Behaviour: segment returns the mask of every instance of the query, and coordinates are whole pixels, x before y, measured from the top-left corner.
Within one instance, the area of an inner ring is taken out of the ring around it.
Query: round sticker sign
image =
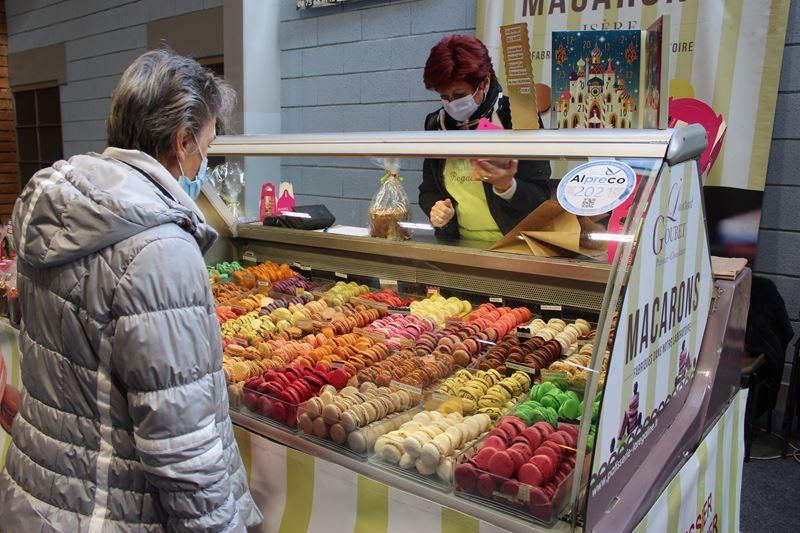
[[[565,210],[579,216],[591,216],[609,212],[621,204],[633,193],[636,183],[636,174],[628,164],[613,160],[590,161],[579,166],[567,173],[560,181],[557,192],[557,197],[560,204]]]

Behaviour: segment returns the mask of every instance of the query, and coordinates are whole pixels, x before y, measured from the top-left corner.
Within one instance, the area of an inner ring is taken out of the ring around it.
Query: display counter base
[[[237,440],[247,468],[251,492],[265,519],[258,531],[268,532],[287,531],[323,531],[327,532],[380,531],[402,531],[464,533],[512,531],[531,532],[565,532],[570,530],[568,523],[560,522],[552,528],[543,528],[411,480],[363,461],[340,454],[330,449],[232,411],[230,416],[237,427]]]

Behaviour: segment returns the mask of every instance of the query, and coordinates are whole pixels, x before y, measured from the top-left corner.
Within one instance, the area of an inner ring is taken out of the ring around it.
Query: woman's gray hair
[[[126,69],[113,93],[107,125],[108,145],[117,148],[140,150],[156,158],[170,156],[174,151],[175,137],[182,127],[189,127],[196,137],[209,121],[216,118],[218,130],[226,130],[235,101],[235,92],[226,82],[201,66],[197,61],[177,54],[167,49],[160,49],[145,53],[138,58]]]

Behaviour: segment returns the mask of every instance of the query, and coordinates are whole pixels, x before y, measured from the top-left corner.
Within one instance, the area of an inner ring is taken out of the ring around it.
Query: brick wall
[[[16,140],[13,111],[13,99],[9,88],[8,71],[8,39],[5,8],[5,0],[0,0],[0,220],[6,220],[11,213],[15,199],[19,191],[19,181],[17,163]]]
[[[790,10],[773,134],[773,139],[765,190],[757,256],[754,270],[758,274],[767,277],[775,282],[786,304],[796,334],[800,334],[800,218],[797,213],[800,206],[800,97],[800,1],[793,0]],[[789,356],[793,347],[791,343],[783,380],[788,381],[791,360]]]
[[[431,47],[446,35],[453,33],[474,33],[476,0],[444,0],[374,1],[363,0],[332,7],[297,11],[291,1],[282,3],[280,43],[281,49],[282,106],[281,120],[283,133],[407,130],[421,130],[427,114],[439,106],[436,96],[425,89],[422,80],[422,71]],[[343,224],[364,225],[369,201],[377,189],[383,171],[368,160],[342,159],[283,158],[282,178],[293,183],[298,202],[302,204],[325,203]],[[416,204],[418,186],[421,181],[421,160],[406,160],[401,171],[410,200]],[[414,205],[414,220],[426,219],[418,207]]]
[[[67,72],[67,83],[60,88],[64,157],[84,152],[102,150],[105,146],[105,120],[110,104],[110,95],[125,68],[139,55],[147,50],[147,25],[149,21],[223,5],[221,0],[104,0],[100,2],[90,2],[83,0],[7,0],[7,11],[9,34],[8,48],[11,53],[63,42],[66,48]]]

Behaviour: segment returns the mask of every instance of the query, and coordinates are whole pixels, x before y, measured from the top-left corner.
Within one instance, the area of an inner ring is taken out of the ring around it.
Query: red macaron
[[[327,374],[327,378],[328,382],[338,390],[343,389],[347,384],[348,379],[349,381],[349,376],[345,370],[341,369],[335,369]]]
[[[497,435],[494,435],[489,437],[485,440],[483,444],[483,448],[492,448],[498,450],[505,450],[507,446],[507,442]]]
[[[285,402],[277,401],[272,404],[271,414],[272,418],[278,422],[285,423],[287,418],[286,407]]]
[[[500,487],[500,492],[508,497],[512,499],[511,504],[515,507],[520,507],[525,504],[518,499],[519,496],[520,484],[517,480],[509,479],[502,483]],[[509,503],[509,502],[504,500],[504,503]]]
[[[523,434],[528,440],[532,449],[534,450],[540,446],[544,439],[544,438],[538,427],[532,426],[533,427],[526,428]]]
[[[516,430],[516,434],[522,433],[527,427],[524,421],[518,417],[511,415],[513,416],[508,416],[504,417],[503,422],[504,423],[512,425]]]
[[[578,426],[573,425],[564,423],[559,425],[558,431],[563,431],[569,433],[577,440],[579,434],[579,430]]]
[[[539,486],[544,482],[544,477],[541,471],[537,465],[529,462],[522,465],[519,470],[517,476],[520,481],[533,487]]]
[[[491,473],[504,478],[508,478],[512,476],[514,472],[514,462],[513,460],[507,451],[498,451],[490,458],[488,465],[488,469]]]
[[[512,460],[514,466],[512,474],[518,470],[528,459],[518,448],[513,447],[508,449],[505,453],[507,453]]]
[[[577,436],[576,436],[569,432],[560,430],[553,435],[557,434],[561,435],[565,440],[564,444],[574,449],[577,445]]]
[[[473,460],[478,467],[482,470],[488,470],[489,460],[497,453],[497,449],[492,447],[488,447],[484,446],[473,458]]]
[[[539,429],[542,434],[545,438],[556,431],[549,423],[544,421],[540,421],[532,426]]]
[[[474,467],[468,463],[462,463],[457,466],[454,473],[454,477],[458,488],[465,491],[471,492],[475,490],[478,474]]]
[[[533,456],[540,455],[544,455],[550,458],[552,463],[557,466],[560,462],[560,452],[557,451],[550,447],[543,445],[536,449]]]
[[[539,468],[542,473],[544,479],[548,480],[554,476],[556,470],[556,466],[553,460],[549,456],[542,454],[538,455],[534,455],[529,461],[529,462],[535,465]]]
[[[569,437],[569,435],[559,431],[557,431],[547,436],[547,441],[554,442],[558,444],[563,446],[567,444],[567,440]]]
[[[539,487],[532,487],[530,493],[530,510],[532,515],[543,520],[547,520],[550,516],[552,512],[552,508],[550,507],[551,500],[546,491]]]
[[[527,441],[527,440],[520,436],[518,441],[516,441],[512,444],[511,449],[515,449],[521,453],[525,458],[526,460],[533,455],[533,450]]]
[[[556,441],[548,440],[544,442],[537,450],[544,448],[549,448],[553,450],[556,454],[556,458],[560,460],[560,458],[566,454],[570,450],[559,444]]]
[[[492,498],[494,492],[496,488],[496,484],[494,480],[491,475],[487,473],[482,473],[484,474],[480,474],[477,480],[477,484],[478,490],[481,495],[486,498]]]
[[[258,405],[260,396],[256,393],[252,392],[244,392],[244,403],[247,409],[254,412],[258,412]]]

